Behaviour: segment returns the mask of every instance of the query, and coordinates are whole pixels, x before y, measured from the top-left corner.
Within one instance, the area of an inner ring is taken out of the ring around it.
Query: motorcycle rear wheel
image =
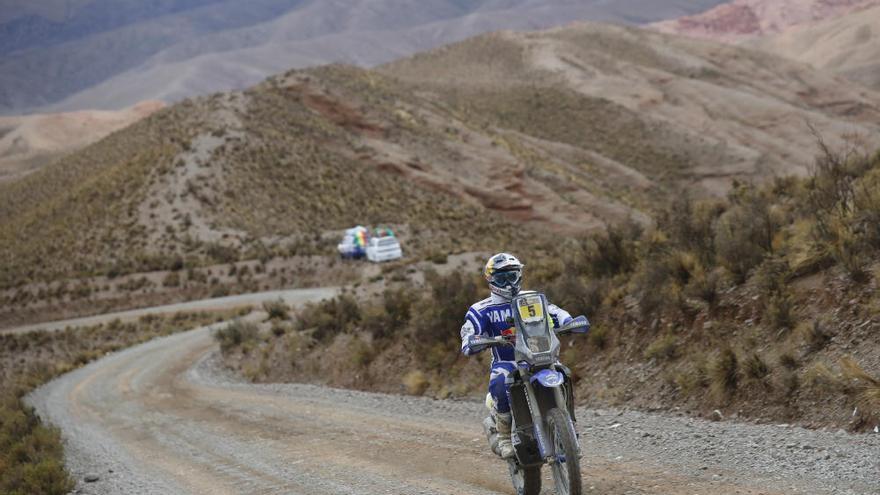
[[[547,419],[550,440],[554,447],[558,460],[550,466],[554,481],[556,495],[582,495],[582,481],[580,471],[578,446],[575,432],[573,430],[567,411],[555,407],[548,412]]]
[[[531,467],[525,467],[521,466],[514,460],[508,460],[509,469],[512,482],[517,495],[539,495],[541,488],[541,466]]]

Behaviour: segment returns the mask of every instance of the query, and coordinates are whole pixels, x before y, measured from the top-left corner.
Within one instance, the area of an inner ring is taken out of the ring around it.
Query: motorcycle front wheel
[[[534,467],[524,467],[519,465],[516,461],[511,459],[508,462],[511,480],[515,489],[516,495],[539,495],[541,488],[541,471],[540,466]]]
[[[547,421],[551,444],[553,444],[556,456],[556,461],[550,465],[557,495],[582,495],[582,483],[580,471],[578,447],[576,435],[573,429],[567,412],[559,408],[554,408],[547,413]]]

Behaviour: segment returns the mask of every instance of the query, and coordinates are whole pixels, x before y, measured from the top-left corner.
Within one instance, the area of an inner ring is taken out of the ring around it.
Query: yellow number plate
[[[544,319],[543,306],[539,297],[529,297],[531,298],[526,298],[519,301],[519,310],[520,316],[523,321],[534,321]]]

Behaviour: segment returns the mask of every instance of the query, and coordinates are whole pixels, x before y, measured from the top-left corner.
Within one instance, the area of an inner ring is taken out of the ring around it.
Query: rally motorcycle
[[[557,336],[568,334],[586,334],[590,326],[585,316],[576,317],[562,327],[554,329],[547,308],[547,300],[543,293],[529,291],[520,293],[511,300],[512,321],[508,321],[514,329],[516,336],[482,337],[480,342],[490,346],[514,345],[517,368],[508,377],[512,418],[511,439],[516,455],[508,461],[509,472],[517,495],[538,495],[541,490],[541,469],[544,464],[550,465],[557,495],[582,495],[582,482],[580,472],[580,448],[574,423],[573,394],[570,370],[559,362],[560,342]],[[494,417],[491,413],[482,423],[491,449],[500,456]]]

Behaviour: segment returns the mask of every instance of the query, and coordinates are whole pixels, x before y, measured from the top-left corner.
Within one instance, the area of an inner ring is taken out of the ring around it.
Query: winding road
[[[60,427],[65,440],[67,466],[78,479],[80,494],[431,494],[472,495],[512,493],[504,464],[488,453],[479,425],[485,409],[477,401],[446,401],[341,390],[301,384],[253,385],[229,373],[220,364],[210,326],[158,339],[108,356],[46,384],[27,398],[41,416]],[[880,436],[808,431],[787,426],[700,421],[689,418],[632,412],[578,409],[579,426],[584,444],[583,472],[587,494],[701,494],[876,494]],[[299,301],[319,297],[314,293],[302,293]],[[99,478],[94,482],[83,482],[87,474]]]

